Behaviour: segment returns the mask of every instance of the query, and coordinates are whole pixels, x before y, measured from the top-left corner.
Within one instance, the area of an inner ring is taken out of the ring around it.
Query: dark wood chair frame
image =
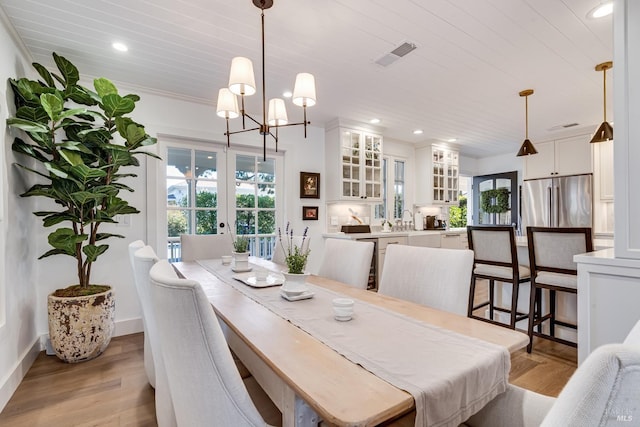
[[[517,311],[517,304],[519,292],[519,284],[529,282],[529,278],[521,278],[519,272],[519,267],[515,237],[515,228],[512,226],[467,226],[468,240],[469,249],[473,251],[473,230],[510,232],[511,259],[511,263],[485,260],[477,257],[474,250],[474,272],[476,264],[494,265],[495,266],[511,268],[513,274],[511,280],[499,277],[481,274],[476,274],[472,271],[468,309],[468,317],[484,321],[490,323],[514,329],[517,322],[529,317],[529,313],[524,313]],[[512,300],[510,309],[495,305],[494,297],[494,293],[495,281],[512,284]],[[476,279],[485,279],[489,280],[489,300],[474,306],[474,302],[476,283]],[[509,313],[511,321],[507,324],[494,320],[494,311]],[[472,314],[474,311],[485,306],[489,306],[490,319]]]
[[[564,227],[560,228],[554,227],[527,227],[527,234],[531,276],[531,286],[528,333],[529,341],[526,352],[531,353],[533,346],[533,337],[538,336],[573,347],[577,347],[576,343],[555,336],[555,325],[571,328],[577,330],[577,325],[561,321],[556,319],[556,292],[562,292],[577,295],[577,289],[537,283],[535,279],[538,272],[545,272],[577,275],[577,270],[552,267],[540,265],[536,262],[534,244],[534,234],[539,232],[552,233],[575,233],[584,235],[586,252],[593,252],[592,229],[587,227]],[[541,305],[543,288],[549,290],[549,312],[543,316]],[[549,335],[542,332],[543,323],[549,319]],[[538,331],[533,331],[536,326]]]

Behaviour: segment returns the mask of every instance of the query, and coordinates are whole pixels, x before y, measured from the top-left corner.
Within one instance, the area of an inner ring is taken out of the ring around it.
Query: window
[[[404,210],[405,202],[405,161],[394,160],[394,218],[402,218]]]
[[[405,161],[401,160],[395,160],[384,157],[382,165],[383,180],[382,187],[382,196],[383,202],[374,206],[373,218],[380,219],[387,219],[391,220],[395,218],[402,218],[402,214],[404,210],[405,202]],[[389,181],[388,166],[393,161],[393,179]],[[389,196],[393,195],[393,211],[389,212]],[[394,185],[390,188],[388,184],[390,182]]]
[[[449,228],[457,228],[466,227],[469,222],[468,218],[470,199],[469,201],[471,186],[471,178],[469,177],[459,176],[459,187],[458,204],[449,207]]]
[[[261,257],[270,258],[277,231],[276,222],[276,160],[271,158],[264,161],[262,156],[248,155],[237,155],[235,171],[235,234],[251,235],[250,244],[250,254]]]

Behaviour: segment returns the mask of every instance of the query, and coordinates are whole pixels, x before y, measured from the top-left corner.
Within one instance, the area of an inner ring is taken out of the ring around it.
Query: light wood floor
[[[79,364],[65,364],[53,356],[46,356],[43,351],[30,369],[14,395],[0,415],[0,426],[23,427],[51,426],[58,427],[155,426],[154,392],[147,382],[143,364],[143,337],[141,333],[114,338],[105,353],[96,359]],[[576,369],[577,363],[576,349],[546,340],[536,340],[532,355],[523,350],[513,353],[510,380],[513,384],[547,395],[556,396]]]

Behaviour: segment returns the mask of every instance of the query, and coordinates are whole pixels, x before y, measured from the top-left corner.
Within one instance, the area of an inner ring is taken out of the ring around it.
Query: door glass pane
[[[255,167],[256,159],[254,156],[250,156],[236,155],[236,179],[240,181],[251,181],[255,179]]]
[[[259,184],[258,187],[258,208],[275,208],[275,185]]]
[[[196,220],[196,234],[217,234],[217,210],[198,210],[195,212]]]
[[[168,237],[178,237],[182,234],[189,233],[190,228],[189,225],[189,218],[188,211],[180,210],[167,210]]]
[[[167,207],[175,206],[188,207],[190,204],[190,196],[189,185],[186,180],[177,179],[173,179],[167,178]]]
[[[216,163],[217,161],[216,157],[216,153],[200,151],[195,151],[195,164],[196,174],[197,178],[201,178],[210,179],[214,180],[218,178]]]
[[[168,148],[167,163],[166,177],[186,177],[188,172],[190,175],[191,161],[191,150],[187,149],[173,148]]]
[[[275,181],[275,159],[267,159],[266,161],[262,161],[258,162],[258,182],[267,182],[271,183]]]

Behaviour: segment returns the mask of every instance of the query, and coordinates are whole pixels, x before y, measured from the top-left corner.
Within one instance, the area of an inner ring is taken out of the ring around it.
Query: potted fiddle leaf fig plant
[[[44,227],[51,229],[47,239],[51,248],[39,258],[65,254],[75,259],[77,283],[54,292],[48,298],[49,333],[52,345],[58,357],[67,362],[76,362],[93,359],[105,350],[113,334],[115,301],[113,289],[109,285],[93,284],[91,280],[92,265],[108,250],[107,239],[125,236],[100,231],[100,225],[116,223],[116,216],[140,213],[118,194],[122,191],[134,191],[121,180],[135,175],[122,169],[140,165],[136,156],[141,154],[158,157],[141,149],[157,141],[146,133],[144,127],[127,116],[134,109],[139,97],[131,94],[122,96],[112,82],[104,78],[94,79],[92,90],[79,84],[79,72],[73,64],[63,57],[52,53],[58,72],[50,72],[40,64],[33,64],[41,79],[36,81],[26,78],[8,79],[13,91],[16,110],[15,116],[6,120],[9,127],[23,131],[29,139],[14,138],[12,150],[26,158],[16,166],[35,176],[38,182],[23,193],[22,197],[40,197],[55,202],[34,214],[42,219]]]

